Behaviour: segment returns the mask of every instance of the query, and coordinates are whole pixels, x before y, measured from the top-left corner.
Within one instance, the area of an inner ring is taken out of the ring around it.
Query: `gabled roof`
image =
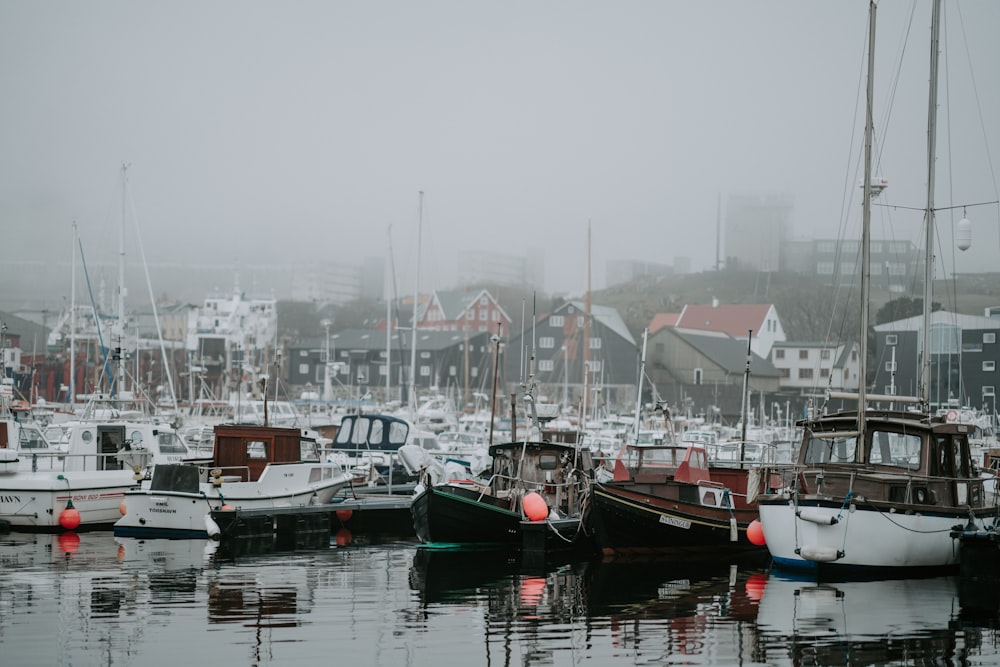
[[[635,346],[636,343],[624,321],[616,309],[612,307],[595,305],[591,304],[590,309],[591,317],[596,321],[611,330],[619,336]],[[555,310],[552,314],[558,314],[565,309],[572,307],[579,311],[581,315],[586,313],[586,304],[581,301],[568,301]]]
[[[666,326],[676,327],[681,314],[679,313],[659,313],[654,316],[649,325],[649,335],[653,334],[660,329]]]
[[[39,348],[44,349],[51,328],[17,316],[8,312],[0,312],[0,320],[6,327],[6,335],[11,336],[18,336],[20,340],[20,347],[23,352],[30,352],[34,346],[36,341]]]
[[[763,330],[767,315],[772,308],[771,304],[690,304],[685,306],[674,326],[689,329],[704,330],[724,332],[735,338],[746,338],[749,329],[756,335]]]
[[[674,333],[680,338],[696,349],[728,372],[734,374],[741,374],[746,371],[747,351],[745,343],[732,337],[715,332],[709,333],[675,328]],[[779,377],[780,373],[769,360],[764,359],[755,353],[751,353],[750,376],[769,377]]]
[[[486,288],[473,291],[459,290],[438,290],[430,294],[420,294],[417,311],[418,322],[423,321],[431,305],[436,302],[439,306],[446,321],[456,321],[462,318],[465,310],[476,303],[484,295],[488,297],[492,303],[500,312],[507,323],[512,321],[510,317],[491,293]],[[398,305],[400,309],[399,318],[402,325],[408,326],[412,319],[413,295],[399,299]]]

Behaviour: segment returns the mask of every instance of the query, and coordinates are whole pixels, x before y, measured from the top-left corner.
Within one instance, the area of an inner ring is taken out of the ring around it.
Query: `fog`
[[[868,4],[864,1],[507,1],[132,2],[4,1],[0,6],[0,212],[4,264],[69,262],[73,221],[92,262],[117,258],[122,206],[121,167],[127,163],[129,203],[149,265],[289,266],[302,261],[340,261],[385,254],[391,240],[399,289],[412,292],[419,239],[422,291],[453,286],[457,253],[545,251],[545,291],[581,293],[587,286],[587,228],[591,229],[592,284],[600,287],[608,260],[637,259],[668,264],[687,256],[695,272],[715,266],[717,224],[730,194],[781,194],[794,197],[793,237],[858,238]],[[1000,3],[990,0],[944,2],[936,207],[996,201],[1000,148]],[[925,205],[930,2],[883,2],[878,11],[875,84],[878,173],[891,182],[874,215],[873,237],[923,241],[921,209]],[[1000,242],[1000,213],[996,204],[965,209],[974,226],[974,247],[963,254],[953,250],[952,227],[964,210],[940,211],[941,272],[995,270]]]

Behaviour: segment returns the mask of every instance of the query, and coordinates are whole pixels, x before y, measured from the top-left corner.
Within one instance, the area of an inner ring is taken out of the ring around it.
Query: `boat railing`
[[[69,453],[59,450],[45,451],[19,452],[17,459],[6,463],[18,462],[18,467],[8,467],[6,472],[28,471],[37,472],[80,472],[126,470],[132,470],[132,466],[123,461],[120,453]],[[21,463],[30,461],[30,468]]]
[[[727,441],[718,443],[705,445],[711,465],[718,467],[746,468],[755,467],[765,467],[778,465],[778,449],[776,445],[764,442]]]

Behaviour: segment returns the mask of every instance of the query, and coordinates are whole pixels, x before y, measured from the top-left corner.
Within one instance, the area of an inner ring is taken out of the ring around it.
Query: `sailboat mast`
[[[582,423],[586,424],[588,411],[590,368],[590,352],[591,300],[591,226],[588,220],[587,247],[587,286],[585,298],[585,310],[582,348],[583,370],[583,408],[581,416]]]
[[[873,110],[874,49],[877,5],[871,0],[869,15],[868,69],[867,76],[865,137],[864,142],[865,158],[863,192],[863,224],[862,228],[861,289],[860,365],[857,404],[857,423],[859,460],[863,463],[866,457],[864,444],[865,432],[865,413],[866,409],[868,336],[870,284],[870,235],[872,183],[871,163],[872,159]]]
[[[920,388],[918,396],[922,399],[928,409],[930,408],[930,366],[931,346],[930,319],[932,304],[934,270],[933,266],[934,254],[934,220],[935,214],[934,203],[936,144],[936,129],[940,17],[940,0],[934,0],[932,7],[930,59],[930,74],[928,112],[927,149],[927,201],[925,211],[925,269],[923,307],[923,337],[920,374]]]
[[[125,313],[124,299],[126,295],[125,280],[125,225],[127,196],[126,192],[127,182],[127,165],[122,163],[122,176],[121,223],[119,238],[119,283],[117,308],[118,312],[118,347],[119,357],[117,369],[117,379],[115,392],[120,398],[125,386]]]
[[[384,402],[387,403],[391,400],[391,379],[392,359],[391,350],[393,325],[392,314],[392,303],[394,288],[394,282],[391,270],[393,258],[391,232],[391,225],[389,225],[387,230],[389,257],[389,261],[386,265],[385,282],[386,317],[386,358],[385,365],[386,369],[385,388],[386,392]]]
[[[68,386],[69,390],[69,407],[71,412],[75,412],[75,402],[76,388],[75,384],[76,372],[76,312],[75,308],[76,288],[76,265],[77,239],[77,225],[74,220],[72,227],[73,227],[73,244],[71,262],[71,287],[70,310],[70,349],[69,378]]]
[[[415,388],[416,370],[417,322],[419,294],[419,286],[421,251],[423,207],[423,191],[419,191],[418,225],[417,256],[412,323],[411,353],[410,368],[410,383],[408,400],[411,417],[415,420],[416,416],[416,392]]]

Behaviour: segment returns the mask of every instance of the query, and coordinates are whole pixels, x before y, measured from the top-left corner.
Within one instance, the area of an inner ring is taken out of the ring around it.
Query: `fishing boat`
[[[155,466],[149,483],[125,493],[123,511],[114,526],[114,535],[122,537],[204,538],[218,536],[219,531],[209,515],[211,510],[227,506],[234,509],[282,508],[326,504],[354,478],[338,464],[321,461],[315,441],[303,437],[302,429],[253,425],[220,425],[215,427],[215,443],[212,460]]]
[[[758,518],[757,494],[774,493],[781,485],[781,477],[771,472],[775,468],[773,448],[763,443],[729,443],[711,452],[704,443],[684,442],[657,444],[626,443],[615,460],[612,480],[594,484],[587,516],[587,525],[597,547],[606,558],[667,556],[699,558],[757,553],[766,559],[766,552],[753,525]]]
[[[544,421],[556,417],[556,412],[540,411],[535,401],[534,362],[532,357],[529,378],[522,388],[524,401],[530,409],[534,429],[525,429],[526,437],[488,446],[490,466],[484,475],[470,479],[449,479],[437,484],[420,470],[420,487],[411,504],[415,532],[423,544],[442,544],[522,550],[535,556],[591,547],[584,533],[583,513],[594,476],[594,465],[590,450],[576,442],[558,442],[531,438],[527,433],[545,433]]]
[[[187,449],[171,427],[146,421],[91,420],[62,423],[59,442],[49,442],[35,427],[4,418],[0,434],[0,519],[13,529],[51,531],[108,527],[121,517],[120,506],[126,492],[138,486],[152,467],[187,455]]]
[[[829,575],[835,572],[900,576],[904,572],[958,569],[960,550],[950,535],[953,527],[994,513],[971,457],[969,439],[973,427],[929,414],[926,398],[869,394],[866,387],[867,341],[870,274],[870,221],[873,192],[872,163],[872,96],[873,53],[876,4],[870,4],[868,77],[862,241],[860,358],[861,368],[858,394],[829,395],[856,401],[857,410],[815,415],[802,422],[803,435],[794,477],[781,493],[759,496],[758,503],[764,536],[773,561],[780,568],[799,569]],[[940,2],[935,0],[932,17],[932,63],[929,146],[933,147],[933,113],[936,95],[936,65]],[[928,229],[928,269],[931,264],[933,206],[930,196],[925,218]],[[924,320],[930,309],[930,287],[934,275],[928,270],[925,278]],[[929,350],[924,350],[922,384],[926,392],[929,374]],[[933,177],[933,149],[928,164]]]

